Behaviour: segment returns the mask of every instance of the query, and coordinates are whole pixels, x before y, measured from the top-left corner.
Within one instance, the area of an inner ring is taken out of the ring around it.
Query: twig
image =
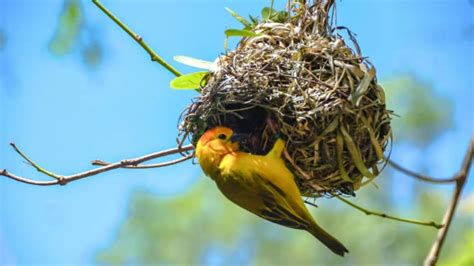
[[[177,164],[183,162],[192,158],[194,156],[191,154],[184,156],[184,157],[169,161],[155,164],[145,164],[126,166],[122,168],[133,169],[143,169],[158,168],[172,165]],[[95,160],[91,162],[92,165],[103,166],[110,165],[111,163],[100,160]]]
[[[93,3],[100,9],[111,19],[130,36],[151,56],[151,60],[158,63],[169,71],[176,76],[181,76],[182,74],[163,59],[151,48],[148,45],[141,36],[135,33],[119,19],[97,0],[92,0]]]
[[[56,174],[46,170],[27,157],[15,144],[11,143],[11,145],[18,154],[22,157],[32,166],[38,171],[55,179],[54,181],[42,181],[34,180],[18,176],[8,172],[6,169],[0,169],[0,175],[5,176],[17,181],[29,184],[42,186],[59,185],[65,185],[70,182],[87,177],[92,176],[115,169],[133,166],[137,166],[141,163],[154,159],[169,155],[187,151],[194,149],[193,145],[189,145],[178,148],[174,148],[154,153],[131,159],[123,160],[100,167],[96,169],[65,176]]]
[[[315,203],[310,201],[306,199],[305,201],[304,199],[304,203],[308,204],[314,207],[318,208],[319,206],[315,204]]]
[[[42,173],[46,175],[56,179],[59,183],[62,182],[63,182],[63,177],[59,175],[57,175],[49,171],[48,171],[41,167],[33,161],[26,156],[14,143],[10,143],[10,144],[15,151],[24,159],[25,159],[30,166],[34,167],[37,171]]]
[[[411,219],[401,218],[383,213],[379,212],[370,211],[343,198],[339,196],[335,195],[335,197],[354,208],[362,212],[363,212],[367,215],[371,215],[378,216],[380,217],[407,223],[415,224],[434,227],[438,229],[443,228],[443,224],[438,224],[433,221],[425,222]]]
[[[454,177],[456,184],[455,191],[453,197],[449,206],[445,213],[443,220],[444,227],[439,231],[437,237],[430,250],[424,262],[424,266],[431,266],[436,265],[442,248],[450,226],[452,222],[455,211],[460,199],[461,194],[467,179],[472,163],[474,152],[474,137],[472,135],[470,143],[460,170]]]
[[[434,178],[424,175],[416,173],[401,166],[393,161],[393,160],[386,158],[386,161],[387,159],[389,165],[390,165],[397,170],[409,176],[419,179],[423,181],[434,183],[449,183],[456,182],[456,177],[450,178]]]

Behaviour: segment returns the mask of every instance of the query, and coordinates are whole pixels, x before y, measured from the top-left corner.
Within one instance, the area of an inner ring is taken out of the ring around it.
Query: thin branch
[[[362,212],[363,212],[367,215],[371,215],[378,216],[380,217],[407,223],[415,224],[434,227],[438,229],[443,228],[443,224],[438,224],[433,221],[425,222],[411,219],[401,218],[383,213],[379,212],[370,211],[343,198],[339,196],[335,195],[335,197],[354,208]]]
[[[133,169],[143,169],[158,168],[172,165],[180,163],[190,159],[194,157],[191,153],[190,155],[184,156],[184,157],[169,161],[155,164],[145,164],[126,166],[122,168]],[[90,163],[93,165],[99,166],[103,166],[110,165],[111,163],[100,160],[95,160]]]
[[[304,203],[305,203],[317,208],[319,207],[319,206],[315,204],[316,203],[310,201],[306,199],[305,198]]]
[[[101,10],[121,28],[139,44],[150,56],[151,60],[158,63],[169,71],[176,76],[181,76],[182,74],[168,63],[162,58],[151,48],[148,45],[143,39],[142,37],[134,32],[119,19],[97,0],[92,0],[93,3]]]
[[[407,169],[401,166],[390,159],[387,158],[388,164],[390,165],[397,170],[409,176],[411,176],[420,180],[432,183],[451,183],[456,182],[456,177],[450,178],[435,178],[420,174],[417,173]]]
[[[0,175],[5,176],[14,180],[33,185],[45,186],[56,185],[65,185],[70,182],[87,177],[92,176],[115,169],[139,165],[141,163],[158,158],[173,154],[189,151],[194,149],[193,145],[189,145],[178,148],[174,148],[154,153],[131,159],[122,160],[118,162],[113,163],[91,170],[71,175],[67,175],[65,176],[56,174],[46,170],[27,157],[15,144],[11,143],[12,146],[18,154],[22,157],[37,170],[42,173],[56,179],[53,181],[42,181],[34,180],[18,176],[9,172],[5,169],[0,169]]]
[[[456,185],[452,200],[445,213],[443,220],[444,227],[438,233],[437,237],[430,250],[424,262],[424,266],[431,266],[436,265],[437,262],[446,237],[454,216],[455,211],[460,199],[461,194],[465,184],[472,164],[474,153],[474,136],[472,136],[470,142],[470,143],[460,170],[454,177],[456,181]]]
[[[64,178],[63,177],[55,174],[49,171],[48,171],[41,167],[26,156],[14,143],[10,143],[10,144],[15,151],[24,159],[26,160],[29,165],[33,167],[38,171],[46,175],[58,180],[58,182],[62,182],[60,181]]]
[[[1,169],[0,171],[0,175],[3,176],[5,176],[14,180],[20,182],[33,185],[42,186],[48,186],[61,184],[59,182],[59,180],[51,181],[41,181],[33,180],[21,177],[8,172],[6,169]]]

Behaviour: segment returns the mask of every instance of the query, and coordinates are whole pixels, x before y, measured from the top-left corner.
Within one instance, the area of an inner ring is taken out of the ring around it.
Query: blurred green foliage
[[[388,80],[382,84],[386,93],[387,105],[389,109],[394,110],[396,115],[392,120],[393,133],[395,140],[407,141],[424,146],[432,142],[435,137],[452,126],[452,105],[450,99],[437,94],[433,91],[429,85],[421,81],[413,75],[403,75]]]
[[[91,38],[86,46],[85,44],[82,48],[82,59],[84,64],[90,67],[96,67],[101,63],[103,56],[103,52],[101,44],[95,37],[91,37]]]
[[[93,68],[99,65],[103,56],[102,45],[96,35],[94,30],[88,25],[83,6],[79,0],[65,0],[61,11],[59,15],[56,29],[49,43],[49,49],[51,53],[57,56],[63,56],[73,52],[76,48],[80,51],[83,63],[87,66]]]
[[[337,237],[349,248],[350,252],[345,258],[340,258],[329,251],[308,233],[279,226],[263,220],[247,212],[232,204],[221,195],[211,180],[203,179],[188,192],[175,198],[165,199],[144,191],[138,191],[133,194],[130,201],[126,220],[119,230],[116,238],[111,246],[99,252],[96,258],[97,263],[109,265],[116,264],[188,265],[192,264],[207,265],[378,265],[386,264],[397,265],[420,265],[436,235],[436,230],[432,228],[400,223],[375,217],[368,217],[334,199],[324,199],[319,201],[320,208],[313,210],[314,215],[322,226]],[[443,254],[444,262],[449,266],[454,261],[472,261],[472,241],[464,237],[464,228],[468,227],[471,221],[468,215],[460,215],[455,221]],[[405,215],[422,219],[436,219],[440,221],[447,199],[438,193],[422,193],[413,203],[413,209]],[[368,187],[355,202],[391,213],[396,212],[388,202],[390,191],[378,191]]]
[[[308,233],[282,227],[263,220],[239,208],[223,197],[210,179],[204,178],[186,193],[175,198],[163,198],[145,191],[136,191],[131,197],[127,216],[111,245],[98,252],[95,260],[101,264],[145,264],[254,265],[421,265],[437,233],[436,229],[397,222],[365,215],[335,199],[318,199],[319,208],[312,208],[314,216],[322,226],[346,245],[351,252],[344,258],[336,257]],[[422,147],[426,145],[451,125],[451,106],[449,100],[434,94],[430,87],[409,75],[391,79],[384,83],[388,96],[390,108],[400,115],[393,123],[395,137],[400,141],[408,141]],[[361,190],[353,201],[370,209],[422,220],[441,220],[448,201],[446,193],[429,187],[417,186],[408,208],[401,215],[391,184],[404,181],[395,179],[389,170],[377,179],[378,186],[369,186]],[[470,210],[458,214],[450,230],[440,263],[447,265],[473,265],[474,232]]]
[[[83,19],[83,8],[79,0],[67,0],[64,4],[63,9],[59,16],[57,28],[55,33],[49,45],[50,51],[54,54],[59,55],[63,55],[70,52],[78,41],[81,30],[84,22]]]
[[[449,254],[449,258],[441,262],[440,265],[449,265],[466,266],[470,266],[474,265],[474,231],[472,228],[472,219],[471,222],[471,230],[464,233],[462,233],[458,236],[459,241],[456,245],[457,249],[452,252],[452,254]]]
[[[2,51],[5,46],[6,42],[6,38],[5,34],[1,29],[0,32],[0,51],[1,49]]]

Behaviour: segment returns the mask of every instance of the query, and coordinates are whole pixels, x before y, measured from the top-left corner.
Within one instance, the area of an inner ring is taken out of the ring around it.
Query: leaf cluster
[[[226,38],[224,44],[224,49],[227,50],[229,37],[239,37],[243,38],[248,37],[255,37],[259,35],[254,30],[257,25],[263,22],[269,22],[282,23],[286,22],[290,19],[290,15],[286,10],[278,11],[273,8],[273,0],[270,6],[264,7],[261,11],[261,18],[250,15],[248,20],[229,8],[225,8],[234,18],[244,26],[242,29],[231,28],[224,31]],[[203,60],[185,56],[176,56],[174,60],[186,65],[194,67],[209,70],[207,71],[200,71],[187,74],[176,78],[170,82],[170,87],[179,90],[195,90],[200,91],[201,86],[205,85],[204,78],[208,72],[215,70],[217,64]]]

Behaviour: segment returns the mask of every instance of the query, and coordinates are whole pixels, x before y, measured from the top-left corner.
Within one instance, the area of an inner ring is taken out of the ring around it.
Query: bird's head
[[[232,129],[225,127],[216,127],[208,130],[202,135],[197,143],[195,153],[198,159],[200,164],[204,171],[208,175],[212,175],[212,172],[217,170],[220,163],[223,157],[228,154],[235,152],[239,150],[239,146],[238,142],[239,138],[239,135],[234,133]]]

